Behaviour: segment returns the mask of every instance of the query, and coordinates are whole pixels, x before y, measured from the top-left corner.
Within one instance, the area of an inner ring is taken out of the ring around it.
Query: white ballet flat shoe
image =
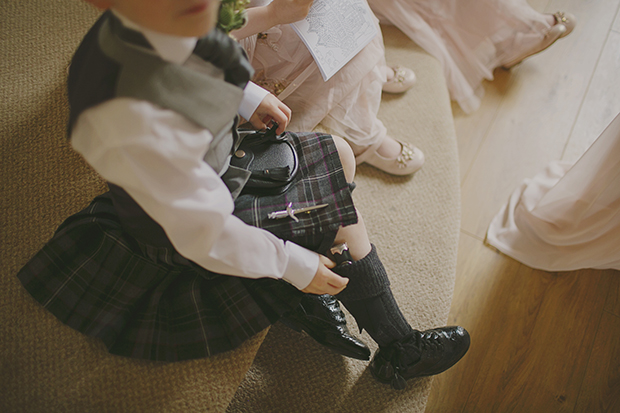
[[[396,140],[401,146],[401,152],[396,158],[386,158],[377,153],[377,147],[370,147],[362,153],[356,156],[356,164],[366,163],[389,174],[396,175],[409,175],[419,170],[424,165],[424,154],[420,149],[408,143]]]
[[[394,71],[394,75],[391,79],[384,83],[382,88],[383,92],[397,94],[402,93],[406,91],[412,87],[416,80],[416,76],[412,69],[399,66],[393,66],[389,67]]]

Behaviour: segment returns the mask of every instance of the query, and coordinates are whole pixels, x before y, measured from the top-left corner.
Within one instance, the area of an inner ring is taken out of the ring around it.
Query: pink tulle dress
[[[310,131],[320,123],[328,129],[330,133],[341,136],[354,145],[361,147],[367,147],[380,144],[387,134],[386,128],[377,117],[385,75],[385,62],[383,40],[380,33],[359,53],[338,72],[325,83],[319,69],[305,45],[289,25],[279,25],[259,34],[240,40],[256,72],[253,81],[273,93],[292,109],[293,114],[288,129],[294,131]],[[264,0],[253,0],[249,7],[261,6],[269,2]]]
[[[479,106],[483,91],[481,84],[484,79],[493,80],[493,69],[514,59],[533,47],[542,40],[550,25],[546,22],[544,14],[539,13],[530,7],[526,0],[369,0],[369,4],[382,23],[395,25],[416,43],[441,62],[452,99],[458,102],[462,109],[467,113],[475,111]]]

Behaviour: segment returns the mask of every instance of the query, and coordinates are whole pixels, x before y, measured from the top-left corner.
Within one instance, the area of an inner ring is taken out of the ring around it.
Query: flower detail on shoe
[[[555,20],[559,23],[566,23],[568,20],[565,13],[560,11],[554,14]]]
[[[562,38],[566,36],[572,32],[576,25],[576,18],[573,14],[561,11],[559,11],[555,13],[554,12],[553,16],[555,20],[556,24],[561,24],[565,26],[566,30],[561,36]]]
[[[415,148],[410,144],[405,142],[401,142],[402,148],[401,153],[396,159],[399,168],[406,168],[409,162],[416,159],[416,155]]]
[[[418,148],[409,143],[395,139],[402,146],[399,154],[393,158],[387,158],[381,155],[377,152],[379,145],[375,145],[368,148],[360,154],[356,155],[356,164],[366,163],[389,174],[402,176],[403,175],[409,175],[419,170],[423,165],[425,157],[422,151]]]
[[[416,80],[415,73],[411,69],[403,67],[397,65],[389,68],[394,72],[394,76],[383,85],[382,90],[387,93],[392,93],[396,94],[405,92],[412,87]]]

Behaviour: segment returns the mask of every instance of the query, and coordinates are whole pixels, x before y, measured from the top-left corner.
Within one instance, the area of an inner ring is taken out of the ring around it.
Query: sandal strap
[[[362,152],[359,154],[355,156],[356,160],[356,164],[360,164],[366,161],[372,154],[376,152],[383,142],[383,140],[382,139],[368,147]]]

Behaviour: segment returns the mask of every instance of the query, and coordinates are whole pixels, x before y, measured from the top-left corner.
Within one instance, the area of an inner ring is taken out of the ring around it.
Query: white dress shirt
[[[104,179],[121,187],[157,222],[162,226],[171,242],[180,254],[209,270],[227,275],[251,278],[267,277],[285,280],[299,289],[307,287],[316,273],[319,263],[319,255],[291,242],[283,241],[267,231],[248,225],[233,215],[234,205],[230,192],[218,175],[203,159],[213,137],[209,132],[176,112],[162,108],[150,102],[129,98],[115,98],[83,111],[74,125],[71,140],[73,146]],[[201,63],[197,57],[191,55],[197,39],[160,34],[140,27],[116,13],[125,26],[143,33],[159,55],[165,60],[198,68]],[[248,120],[268,92],[253,83],[248,83],[239,110],[241,115]]]

